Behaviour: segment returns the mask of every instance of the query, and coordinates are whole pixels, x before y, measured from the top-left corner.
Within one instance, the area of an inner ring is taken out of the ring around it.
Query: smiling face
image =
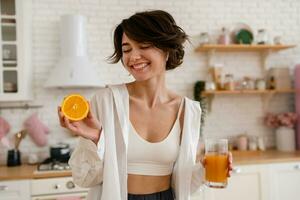
[[[124,66],[133,77],[138,81],[144,81],[164,74],[166,70],[167,53],[156,47],[152,44],[148,43],[140,43],[130,39],[125,33],[123,33],[122,42],[122,61]]]

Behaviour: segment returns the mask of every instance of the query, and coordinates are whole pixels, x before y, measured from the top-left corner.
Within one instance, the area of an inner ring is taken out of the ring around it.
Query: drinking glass
[[[227,177],[229,165],[228,158],[228,140],[226,139],[206,139],[205,142],[205,184],[210,187],[215,188],[225,188],[227,185]]]

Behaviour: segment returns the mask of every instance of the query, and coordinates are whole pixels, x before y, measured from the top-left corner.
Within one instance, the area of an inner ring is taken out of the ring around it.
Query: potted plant
[[[297,114],[292,112],[284,112],[286,113],[281,113],[277,114],[269,113],[265,116],[264,121],[265,125],[269,127],[277,129],[275,131],[276,145],[277,149],[281,151],[294,151],[296,146],[295,139],[295,131],[294,127],[297,121]]]

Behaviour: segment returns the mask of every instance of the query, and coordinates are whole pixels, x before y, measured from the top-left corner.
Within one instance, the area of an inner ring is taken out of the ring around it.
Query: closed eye
[[[131,49],[122,49],[123,54],[124,53],[127,53],[131,51]]]
[[[140,45],[141,50],[142,49],[146,49],[152,47],[153,45],[149,43],[144,43]]]

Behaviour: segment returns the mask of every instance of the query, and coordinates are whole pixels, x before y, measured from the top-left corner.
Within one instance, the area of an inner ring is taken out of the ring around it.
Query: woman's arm
[[[105,145],[104,140],[104,136],[100,118],[100,114],[101,110],[99,109],[102,101],[101,98],[104,94],[104,90],[102,90],[92,97],[90,104],[90,114],[81,126],[82,127],[79,135],[79,142],[73,152],[69,161],[69,165],[71,166],[73,179],[76,184],[82,187],[92,187],[96,185],[101,183],[103,179],[103,162]],[[92,131],[89,129],[93,128]],[[89,132],[91,134],[86,134]]]

